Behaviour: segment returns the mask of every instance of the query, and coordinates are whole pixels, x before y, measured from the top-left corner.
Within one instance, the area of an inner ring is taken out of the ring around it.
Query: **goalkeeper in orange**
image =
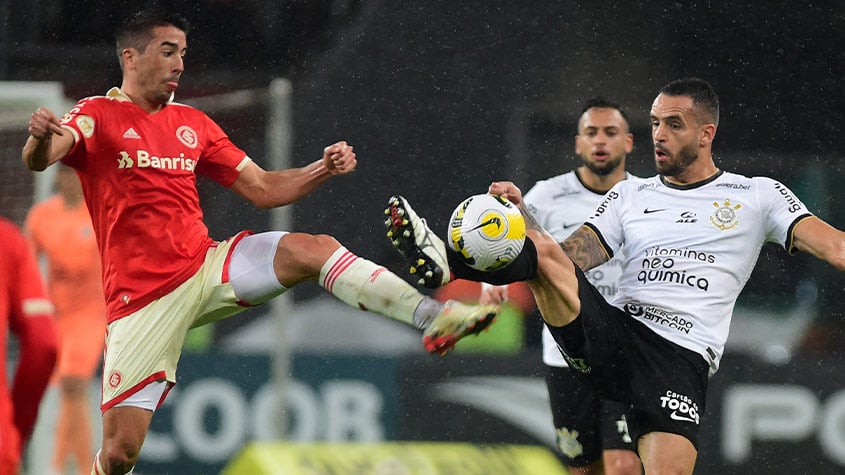
[[[48,265],[47,280],[48,292],[54,304],[60,341],[59,361],[54,377],[60,388],[60,404],[55,433],[55,442],[51,468],[56,473],[65,473],[65,466],[71,458],[78,474],[88,473],[93,455],[91,419],[88,388],[93,379],[103,352],[106,325],[105,306],[101,277],[100,259],[91,220],[83,198],[80,182],[72,168],[60,166],[57,171],[55,195],[31,208],[25,224],[25,229],[38,254],[46,257]]]

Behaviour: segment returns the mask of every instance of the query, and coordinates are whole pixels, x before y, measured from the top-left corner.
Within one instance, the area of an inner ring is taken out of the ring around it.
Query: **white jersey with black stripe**
[[[559,241],[560,243],[584,222],[602,201],[604,193],[588,188],[580,179],[574,170],[551,178],[539,181],[524,195],[524,201],[537,221]],[[621,253],[617,253],[612,260],[586,273],[587,278],[608,300],[616,293],[617,283],[621,274]],[[567,365],[547,327],[543,326],[542,339],[544,363],[551,366],[563,367]],[[631,179],[635,177],[627,173],[626,178]]]
[[[766,177],[748,177],[726,172],[720,172],[704,182],[682,187],[670,184],[659,176],[632,182],[623,181],[613,187],[585,224],[594,229],[602,244],[611,255],[624,244],[625,254],[617,294],[608,302],[627,311],[662,337],[702,355],[715,373],[723,352],[736,299],[750,276],[763,244],[767,242],[778,243],[791,253],[795,252],[792,242],[794,225],[811,215],[803,203],[783,184]]]

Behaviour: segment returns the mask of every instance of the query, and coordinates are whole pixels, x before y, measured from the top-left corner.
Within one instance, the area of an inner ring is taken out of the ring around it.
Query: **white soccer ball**
[[[526,234],[525,219],[515,205],[503,197],[489,194],[472,195],[460,203],[453,212],[449,223],[448,234],[448,244],[451,249],[455,250],[466,264],[474,269],[482,271],[493,271],[504,267],[514,260],[523,248]]]

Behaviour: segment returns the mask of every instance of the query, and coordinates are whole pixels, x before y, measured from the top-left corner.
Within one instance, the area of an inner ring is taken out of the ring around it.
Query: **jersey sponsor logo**
[[[688,224],[695,223],[698,221],[696,213],[689,211],[683,211],[679,219],[674,222],[684,224]]]
[[[669,313],[659,308],[651,306],[644,307],[634,303],[629,303],[625,305],[625,311],[632,316],[641,318],[645,320],[657,323],[665,327],[673,329],[688,335],[694,326],[693,322],[680,316]]]
[[[644,285],[651,282],[672,283],[684,285],[705,291],[709,291],[709,282],[707,278],[698,276],[675,268],[677,262],[685,260],[694,260],[711,264],[715,262],[715,255],[690,249],[672,249],[656,247],[646,251],[646,256],[641,262],[641,269],[637,275],[637,280]]]
[[[124,133],[122,137],[125,139],[141,139],[141,136],[133,129],[135,128],[129,127]]]
[[[666,208],[654,208],[656,209],[645,208],[643,211],[644,214],[649,214],[654,213],[661,212],[666,210]]]
[[[551,195],[553,200],[557,200],[573,196],[582,194],[582,192],[577,190],[569,190],[567,189],[559,193]]]
[[[612,201],[619,198],[619,194],[615,191],[611,191],[606,194],[604,199],[602,202],[597,208],[591,218],[596,218],[603,214],[607,209],[607,208]]]
[[[784,186],[780,182],[775,182],[775,189],[785,200],[789,206],[788,209],[789,213],[794,213],[800,210],[802,206],[799,200]]]
[[[650,188],[654,188],[657,186],[653,183],[652,183],[648,182],[650,183],[645,183],[638,186],[637,188],[637,192],[639,192],[645,189]]]
[[[700,421],[699,410],[697,404],[690,398],[684,395],[679,394],[669,390],[666,394],[659,397],[662,409],[668,409],[670,418],[677,421],[694,423],[698,425]]]
[[[89,116],[85,115],[81,115],[76,118],[75,122],[77,126],[80,130],[85,138],[90,138],[93,136],[95,125],[93,118]]]
[[[734,229],[738,226],[739,222],[737,211],[743,206],[739,203],[733,204],[730,199],[725,199],[722,203],[714,202],[713,205],[716,209],[714,213],[710,218],[710,222],[719,229],[723,231]]]
[[[192,172],[196,169],[197,160],[185,156],[184,153],[180,153],[178,157],[157,157],[144,150],[137,150],[134,157],[128,152],[124,151],[120,151],[117,160],[119,169],[137,168],[149,168],[169,170],[183,170]]]
[[[715,184],[716,188],[727,188],[737,190],[741,190],[746,191],[751,189],[751,186],[749,184],[733,183],[721,183]]]
[[[198,138],[196,133],[190,126],[183,125],[178,128],[176,132],[177,138],[185,145],[191,148],[196,148],[198,143]]]

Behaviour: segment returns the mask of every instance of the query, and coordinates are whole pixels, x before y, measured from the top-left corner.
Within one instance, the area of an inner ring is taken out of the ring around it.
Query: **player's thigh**
[[[275,260],[280,241],[286,236],[287,232],[268,232],[258,234],[242,236],[239,240],[236,236],[227,268],[224,272],[228,277],[228,282],[231,286],[238,301],[251,305],[256,305],[264,302],[286,290],[279,280],[275,266]]]
[[[651,432],[641,437],[638,441],[638,451],[646,473],[665,473],[692,474],[698,452],[688,439],[678,434],[662,432]]]

